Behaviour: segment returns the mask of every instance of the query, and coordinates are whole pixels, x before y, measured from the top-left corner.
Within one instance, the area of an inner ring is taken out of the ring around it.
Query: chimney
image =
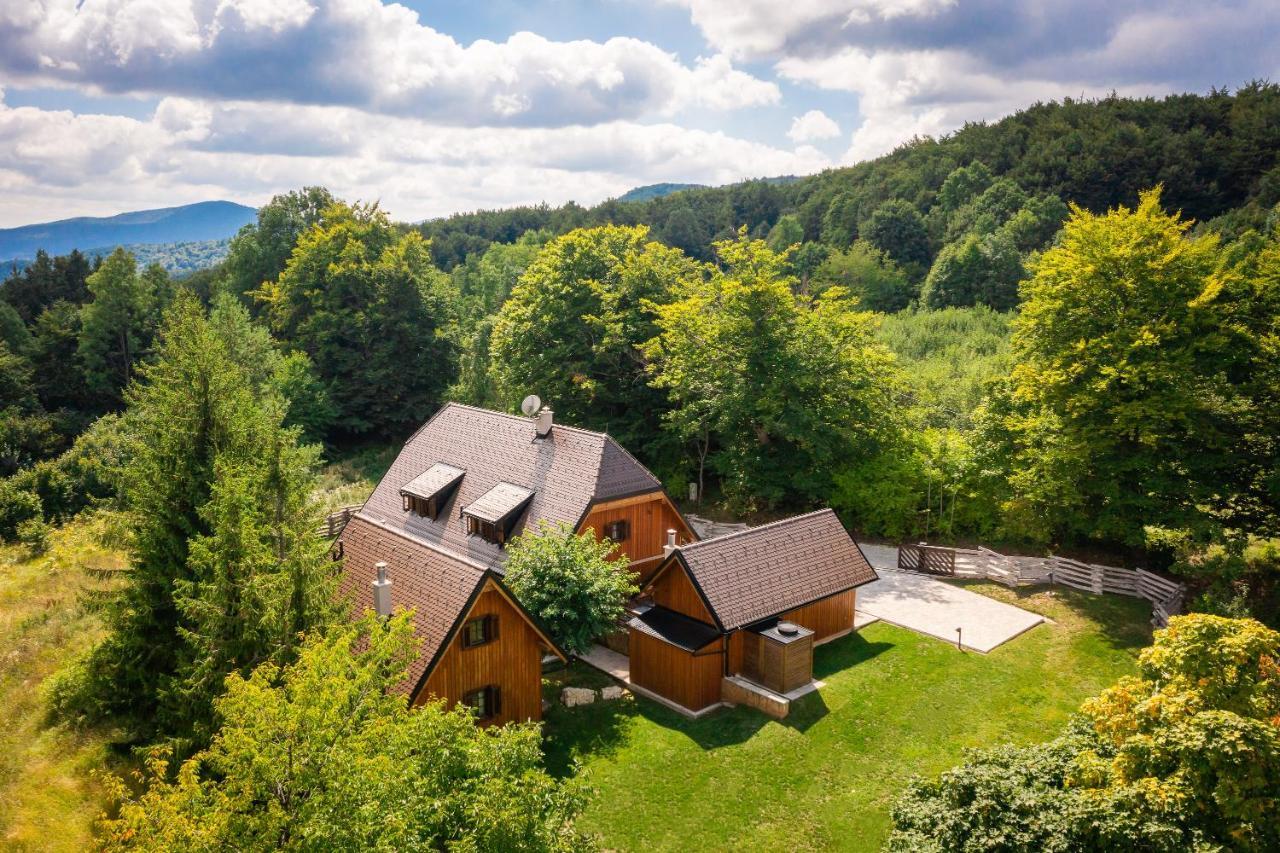
[[[386,618],[390,616],[392,611],[391,590],[392,582],[387,576],[387,563],[381,561],[376,564],[377,578],[372,583],[373,591],[374,609],[380,617]]]
[[[536,416],[535,421],[536,434],[538,438],[545,438],[551,431],[553,424],[553,412],[548,406],[543,406]]]
[[[664,558],[670,555],[676,548],[676,529],[667,529],[667,541],[663,549],[663,554]]]

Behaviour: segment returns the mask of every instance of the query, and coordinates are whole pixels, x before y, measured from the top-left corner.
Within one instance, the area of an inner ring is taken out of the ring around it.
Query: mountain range
[[[129,212],[109,217],[81,217],[0,230],[0,258],[9,261],[30,260],[41,248],[53,256],[77,249],[84,251],[109,250],[117,245],[136,246],[148,244],[195,243],[227,240],[244,225],[255,220],[255,208],[227,201],[208,201],[175,207]]]

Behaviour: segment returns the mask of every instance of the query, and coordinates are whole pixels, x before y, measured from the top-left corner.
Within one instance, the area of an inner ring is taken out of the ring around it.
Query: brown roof
[[[453,484],[465,474],[464,470],[442,463],[436,463],[421,474],[415,477],[401,488],[401,493],[429,500]]]
[[[523,506],[534,495],[531,490],[506,482],[500,482],[463,509],[463,513],[485,521],[496,523],[504,519],[513,512]]]
[[[877,575],[831,509],[830,508],[683,546],[672,555],[683,563],[724,631],[744,627],[823,598],[875,580]]]
[[[433,416],[406,444],[361,511],[364,515],[420,540],[500,571],[506,553],[498,546],[467,534],[459,513],[503,481],[534,493],[510,535],[515,536],[540,519],[577,526],[593,502],[662,489],[659,481],[608,435],[557,424],[545,439],[536,439],[533,419],[450,403]],[[436,521],[411,515],[403,509],[400,489],[439,462],[466,472]]]
[[[487,572],[482,568],[387,529],[357,515],[350,519],[341,536],[344,565],[339,589],[352,603],[354,616],[372,607],[371,583],[376,576],[375,564],[379,561],[387,562],[394,606],[414,609],[414,632],[421,643],[420,654],[410,667],[407,679],[397,688],[399,692],[408,692],[414,689],[436,657],[449,632],[483,585]]]

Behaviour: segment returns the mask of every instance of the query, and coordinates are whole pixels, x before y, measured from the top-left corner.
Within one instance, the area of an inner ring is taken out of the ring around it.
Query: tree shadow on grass
[[[632,721],[642,711],[638,706],[642,700],[631,697],[623,699],[597,702],[571,709],[555,703],[545,714],[543,747],[546,767],[549,773],[561,778],[573,775],[575,760],[592,756],[607,756],[615,754],[625,741]]]

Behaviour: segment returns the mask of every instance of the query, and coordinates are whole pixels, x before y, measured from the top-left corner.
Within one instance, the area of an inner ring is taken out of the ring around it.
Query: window
[[[605,524],[604,529],[604,536],[616,543],[621,543],[627,540],[629,533],[629,522],[626,520],[618,520]]]
[[[474,710],[477,718],[481,720],[490,719],[499,714],[501,710],[501,692],[499,687],[491,685],[463,694],[462,703]]]
[[[434,520],[439,516],[438,498],[425,499],[409,495],[403,495],[403,509],[419,516]]]
[[[462,634],[462,644],[464,649],[474,648],[488,643],[496,639],[498,635],[498,619],[496,615],[491,614],[469,620],[464,624]]]
[[[479,519],[473,516],[467,515],[467,534],[479,536],[489,542],[500,545],[504,543],[503,530],[497,524]]]

